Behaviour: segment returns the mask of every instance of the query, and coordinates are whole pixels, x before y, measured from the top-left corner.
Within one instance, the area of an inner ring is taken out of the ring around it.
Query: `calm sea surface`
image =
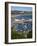
[[[32,23],[25,23],[23,24],[18,24],[17,23],[16,28],[17,32],[19,30],[25,30],[32,29]],[[16,16],[16,19],[26,19],[27,20],[32,19],[32,15],[22,15],[20,16]]]
[[[18,15],[17,14],[16,19],[32,19],[32,15],[20,15],[22,16]]]

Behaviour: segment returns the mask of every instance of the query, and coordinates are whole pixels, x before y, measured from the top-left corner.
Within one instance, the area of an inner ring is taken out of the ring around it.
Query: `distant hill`
[[[15,15],[16,14],[32,14],[32,11],[19,11],[15,10],[17,11],[11,11],[11,14]]]

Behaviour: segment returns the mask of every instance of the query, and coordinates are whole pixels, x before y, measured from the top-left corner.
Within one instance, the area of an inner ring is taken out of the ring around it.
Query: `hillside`
[[[15,15],[16,13],[16,15],[19,14],[32,14],[32,11],[11,11],[11,14]]]

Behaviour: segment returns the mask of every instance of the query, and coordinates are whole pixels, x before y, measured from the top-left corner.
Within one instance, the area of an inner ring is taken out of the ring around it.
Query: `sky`
[[[16,6],[12,6],[11,9],[12,10],[24,11],[32,11],[32,7],[22,7]]]

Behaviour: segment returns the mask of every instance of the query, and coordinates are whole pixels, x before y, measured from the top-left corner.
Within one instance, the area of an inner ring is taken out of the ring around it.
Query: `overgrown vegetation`
[[[16,31],[16,28],[14,27],[15,28],[11,28],[11,39],[23,39],[28,38],[32,38],[32,30],[27,33],[22,31]],[[24,36],[27,35],[27,37]]]

